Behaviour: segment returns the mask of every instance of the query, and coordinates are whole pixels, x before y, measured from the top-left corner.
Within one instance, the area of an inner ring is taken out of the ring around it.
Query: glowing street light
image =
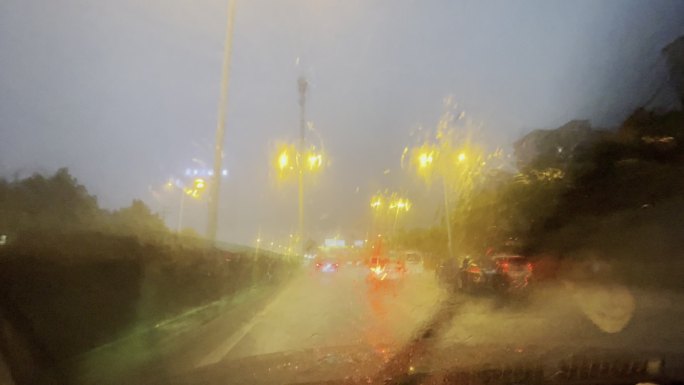
[[[299,95],[300,116],[299,129],[299,140],[290,144],[281,145],[277,153],[275,160],[276,168],[279,172],[279,177],[283,178],[296,175],[298,179],[298,240],[303,246],[304,228],[304,174],[307,173],[311,174],[321,169],[324,165],[324,156],[322,152],[317,150],[316,146],[308,145],[306,139],[307,128],[310,129],[306,117],[306,98],[308,87],[308,83],[304,77],[300,77],[297,82]]]
[[[423,152],[418,155],[418,159],[419,167],[423,169],[424,169],[432,165],[434,158],[434,153],[432,152]]]
[[[294,145],[288,144],[280,145],[276,153],[275,162],[275,168],[280,172],[279,176],[284,179],[303,173],[312,173],[316,172],[322,168],[324,157],[322,152],[316,150],[314,146],[301,152]]]
[[[278,148],[276,153],[275,162],[275,168],[280,172],[279,176],[282,178],[289,176],[291,171],[296,171],[298,163],[298,153],[295,145],[289,144],[281,144]]]
[[[180,192],[178,215],[176,226],[176,230],[179,234],[182,229],[182,226],[185,202],[185,197],[188,196],[194,199],[199,199],[207,187],[207,182],[202,178],[195,178],[189,187],[182,187],[179,181],[175,182],[170,180],[163,186],[168,190],[172,190],[177,188]]]
[[[324,156],[322,152],[317,150],[315,146],[300,149],[297,145],[291,144],[284,144],[279,146],[275,160],[275,166],[279,173],[280,179],[286,179],[294,176],[298,176],[299,196],[299,237],[303,238],[303,209],[304,211],[303,192],[304,174],[312,174],[317,172],[324,167]]]
[[[483,153],[471,144],[466,132],[456,131],[453,122],[462,118],[464,114],[459,114],[457,119],[448,108],[441,118],[434,137],[420,145],[410,149],[406,147],[402,156],[402,166],[408,160],[408,164],[429,184],[434,177],[441,179],[442,185],[442,190],[449,255],[453,258],[452,235],[449,204],[451,191],[457,188],[461,194],[467,194],[473,191],[476,179],[482,174],[482,169],[485,165]],[[447,100],[447,107],[451,107],[451,100]]]
[[[379,192],[372,196],[370,202],[370,206],[374,213],[373,219],[374,223],[373,227],[377,226],[375,222],[385,218],[387,218],[381,221],[384,222],[386,227],[390,227],[388,222],[392,217],[389,215],[393,215],[393,221],[391,227],[392,240],[395,240],[396,227],[400,213],[410,211],[412,204],[408,198],[401,197],[396,193],[390,193],[386,191],[384,192]]]
[[[201,178],[198,178],[193,181],[194,189],[197,191],[202,191],[205,189],[206,185],[206,184],[205,180]]]
[[[395,209],[398,211],[407,211],[410,209],[411,203],[408,199],[404,198],[400,198],[394,197],[394,198],[390,203],[389,209]]]
[[[283,150],[278,157],[278,166],[281,171],[285,170],[289,165],[289,160],[290,156],[286,150]]]
[[[307,157],[307,163],[308,169],[312,171],[317,169],[321,167],[322,163],[322,155],[319,153],[309,153]]]
[[[406,198],[399,198],[395,196],[390,202],[389,207],[390,210],[394,210],[395,214],[392,229],[392,237],[393,241],[396,241],[396,227],[398,219],[400,212],[408,212],[411,207],[411,202]]]

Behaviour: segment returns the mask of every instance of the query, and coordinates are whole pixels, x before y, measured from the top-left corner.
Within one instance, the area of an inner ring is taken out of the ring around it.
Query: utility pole
[[[225,134],[225,125],[227,110],[228,89],[230,72],[234,25],[236,0],[229,0],[228,5],[226,30],[222,68],[222,73],[216,132],[215,138],[214,159],[212,181],[210,185],[210,189],[207,232],[207,238],[212,244],[215,243],[218,225],[218,214],[220,199],[220,187],[222,172],[223,151]]]
[[[300,249],[304,247],[304,180],[305,154],[305,145],[306,121],[305,109],[306,95],[308,84],[304,77],[300,77],[298,80],[299,100],[300,110],[300,133],[298,153],[299,161],[298,169],[299,173],[298,177],[299,193],[298,233]]]
[[[449,200],[447,184],[446,178],[444,174],[442,174],[443,196],[444,201],[445,219],[447,232],[448,242],[448,254],[450,258],[454,257],[453,253],[452,240],[451,218],[449,204]]]
[[[185,197],[186,193],[185,192],[181,190],[180,192],[181,196],[180,198],[178,214],[177,221],[176,232],[180,234],[182,230],[182,224],[183,220],[184,208]]]

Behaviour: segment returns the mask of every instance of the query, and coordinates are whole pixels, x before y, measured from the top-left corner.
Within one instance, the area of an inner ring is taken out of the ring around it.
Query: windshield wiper
[[[372,383],[408,384],[413,383],[416,379],[412,363],[432,350],[437,340],[437,336],[442,335],[445,330],[450,324],[460,306],[463,302],[463,300],[458,301],[456,297],[452,296],[441,302],[437,310],[433,315],[419,331],[416,336],[412,339],[390,359],[388,363],[373,377]]]

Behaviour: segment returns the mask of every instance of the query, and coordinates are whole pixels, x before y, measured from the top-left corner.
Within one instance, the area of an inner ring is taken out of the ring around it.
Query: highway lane
[[[380,349],[389,346],[402,346],[412,334],[433,312],[445,293],[431,274],[419,274],[408,276],[403,281],[389,282],[380,286],[369,286],[366,281],[367,270],[363,267],[342,266],[338,272],[324,273],[306,269],[286,287],[256,316],[235,334],[214,349],[198,362],[198,367],[222,360],[277,352],[333,346],[364,345]]]
[[[618,284],[604,285],[561,281],[535,288],[530,297],[519,301],[502,300],[491,295],[469,295],[449,292],[439,284],[432,272],[409,274],[401,280],[378,287],[366,283],[367,268],[343,265],[337,273],[323,273],[306,266],[290,280],[257,301],[245,301],[209,322],[185,324],[178,354],[170,354],[156,364],[142,370],[126,383],[194,383],[197,373],[204,372],[201,383],[231,383],[222,380],[237,375],[244,369],[259,371],[254,360],[269,357],[285,357],[291,353],[313,353],[313,357],[323,357],[330,352],[350,347],[373,352],[376,362],[366,368],[372,372],[391,360],[429,330],[432,337],[422,351],[446,351],[458,346],[480,350],[492,349],[500,351],[511,348],[516,351],[534,347],[614,348],[627,352],[646,348],[680,350],[684,344],[684,330],[680,321],[684,316],[684,297],[681,293],[628,289]],[[150,347],[150,355],[161,349],[162,342]]]
[[[530,297],[520,301],[507,301],[488,295],[467,295],[447,292],[430,273],[408,275],[401,281],[381,287],[369,286],[366,281],[367,270],[362,267],[342,266],[339,272],[327,273],[305,270],[274,297],[268,305],[237,332],[216,344],[196,361],[195,368],[251,356],[328,347],[360,346],[376,350],[396,351],[425,329],[435,313],[445,304],[454,307],[452,316],[440,325],[435,348],[444,348],[457,344],[476,346],[488,345],[511,346],[592,346],[625,349],[639,349],[645,347],[675,349],[684,345],[684,330],[678,321],[684,318],[684,298],[681,294],[628,289],[617,284],[610,285],[557,283],[540,287]]]

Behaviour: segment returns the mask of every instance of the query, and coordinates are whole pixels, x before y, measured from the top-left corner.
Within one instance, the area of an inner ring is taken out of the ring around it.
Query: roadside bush
[[[0,249],[0,307],[21,312],[22,318],[30,321],[34,340],[41,341],[53,358],[63,360],[115,339],[137,328],[149,327],[162,320],[233,294],[250,286],[273,282],[288,275],[294,266],[277,257],[263,255],[258,258],[246,253],[239,254],[206,247],[192,247],[144,242],[133,236],[121,236],[92,232],[68,233],[53,233],[28,232],[20,235],[12,244]]]

